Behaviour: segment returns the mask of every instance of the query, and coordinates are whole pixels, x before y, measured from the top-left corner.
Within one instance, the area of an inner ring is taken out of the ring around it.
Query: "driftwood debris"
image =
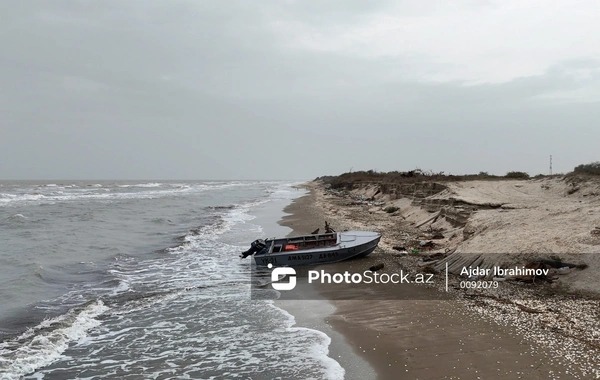
[[[439,211],[430,216],[426,219],[416,224],[415,227],[418,228],[426,224],[427,223],[432,221],[440,216],[441,212],[442,211]]]
[[[542,263],[554,268],[558,268],[567,267],[571,268],[584,269],[588,267],[588,265],[586,264],[580,264],[566,263],[559,260],[541,259],[541,258],[535,261],[541,263]]]
[[[370,267],[369,269],[371,272],[375,272],[379,270],[384,268],[384,263],[381,263]]]

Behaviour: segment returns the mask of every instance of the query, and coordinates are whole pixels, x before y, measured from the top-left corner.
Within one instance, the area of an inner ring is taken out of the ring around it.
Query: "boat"
[[[349,231],[337,232],[333,231],[321,234],[313,234],[281,238],[258,239],[251,243],[251,247],[240,255],[241,258],[252,256],[257,266],[288,266],[311,265],[330,263],[366,256],[374,251],[380,241],[381,233],[365,231]]]

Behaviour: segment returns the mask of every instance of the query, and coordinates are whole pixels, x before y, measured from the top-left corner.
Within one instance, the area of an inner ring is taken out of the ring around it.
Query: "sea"
[[[0,186],[0,379],[343,379],[345,370],[327,354],[331,338],[319,331],[295,326],[295,318],[270,300],[252,300],[250,296],[251,261],[237,257],[255,239],[287,234],[290,230],[276,224],[283,214],[283,207],[305,192],[294,187],[295,182],[265,181],[1,181]]]

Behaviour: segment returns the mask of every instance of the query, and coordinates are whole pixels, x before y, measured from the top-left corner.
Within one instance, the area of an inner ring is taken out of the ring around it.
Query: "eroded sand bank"
[[[457,293],[447,300],[397,300],[392,293],[382,300],[346,299],[322,289],[321,295],[331,299],[337,310],[328,320],[362,356],[374,366],[380,378],[440,379],[445,378],[597,378],[599,357],[597,302],[592,300],[555,298],[539,304],[537,300],[513,302],[483,298],[469,298]],[[311,193],[290,205],[285,211],[292,213],[281,222],[299,234],[308,233],[327,220],[338,229],[363,229],[381,231],[383,236],[379,249],[366,259],[336,264],[336,270],[366,268],[378,263],[385,263],[385,271],[391,272],[399,268],[414,267],[420,255],[442,252],[461,254],[484,254],[499,262],[527,260],[523,253],[534,255],[560,251],[566,260],[586,260],[590,268],[563,276],[572,284],[584,283],[586,289],[593,289],[598,279],[594,272],[595,236],[591,232],[599,220],[598,203],[592,186],[569,194],[569,187],[554,179],[546,181],[480,181],[450,184],[441,192],[424,197],[423,204],[407,197],[384,194],[375,187],[363,187],[345,195],[330,191],[317,183],[308,183]],[[435,240],[435,248],[410,256],[400,254],[392,247],[401,245],[410,250],[437,231],[445,237]],[[391,206],[399,207],[398,211],[388,214],[383,208]],[[395,291],[390,288],[377,288],[378,292]],[[425,223],[436,212],[441,215]],[[464,224],[456,223],[462,213]]]

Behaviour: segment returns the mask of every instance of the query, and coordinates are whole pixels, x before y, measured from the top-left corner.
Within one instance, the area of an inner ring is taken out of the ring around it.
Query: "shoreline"
[[[448,378],[496,378],[500,377],[542,379],[579,374],[578,378],[591,378],[577,368],[568,368],[562,363],[552,360],[552,353],[541,347],[534,347],[515,326],[502,326],[487,320],[471,310],[458,300],[442,301],[395,300],[391,294],[388,301],[376,300],[361,301],[355,300],[340,300],[339,294],[332,294],[331,290],[319,289],[320,296],[336,308],[332,315],[325,317],[325,324],[332,327],[353,350],[355,354],[364,358],[375,371],[378,379],[397,379],[400,372],[411,378],[427,379]],[[347,227],[342,219],[325,211],[330,206],[318,195],[315,186],[308,186],[310,193],[297,199],[283,210],[291,214],[283,217],[279,224],[292,228],[294,234],[305,234],[327,221],[340,230]],[[380,247],[367,258],[334,264],[337,270],[360,267],[365,268],[382,261],[393,268],[389,253]],[[351,378],[352,372],[340,361],[346,372],[346,378]],[[297,318],[302,312],[301,308],[291,313]],[[335,340],[332,336],[332,348],[330,356],[337,360],[332,354]]]
[[[326,299],[314,289],[306,288],[306,299],[301,301],[283,300],[274,301],[276,306],[283,309],[295,318],[295,327],[314,329],[326,334],[330,339],[328,356],[338,362],[345,372],[344,379],[351,380],[374,380],[378,378],[375,370],[367,360],[359,355],[348,342],[347,338],[332,326],[329,320],[336,312],[336,308],[334,304]],[[306,233],[306,229],[313,230],[313,218],[318,216],[311,213],[311,205],[314,201],[314,194],[311,192],[295,199],[282,210],[287,214],[277,224],[293,229],[288,235]]]

